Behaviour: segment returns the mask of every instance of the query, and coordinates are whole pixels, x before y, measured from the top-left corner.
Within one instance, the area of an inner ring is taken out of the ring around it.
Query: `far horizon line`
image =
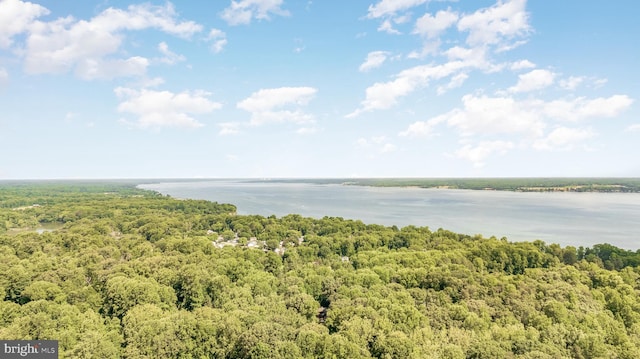
[[[640,176],[431,176],[400,176],[396,177],[390,176],[337,176],[333,177],[315,176],[270,177],[265,176],[243,177],[199,177],[109,177],[105,178],[91,177],[68,177],[46,178],[0,178],[0,182],[17,181],[119,181],[147,181],[170,180],[262,180],[266,181],[271,180],[347,180],[370,179],[434,179],[438,180],[445,179],[640,179]]]

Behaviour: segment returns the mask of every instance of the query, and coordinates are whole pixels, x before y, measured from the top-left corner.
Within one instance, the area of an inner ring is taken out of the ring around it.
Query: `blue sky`
[[[629,0],[610,3],[590,1],[463,0],[457,1],[402,0],[350,1],[222,0],[205,2],[125,1],[0,1],[0,179],[93,178],[302,177],[483,177],[506,176],[640,176],[640,94],[638,2]]]

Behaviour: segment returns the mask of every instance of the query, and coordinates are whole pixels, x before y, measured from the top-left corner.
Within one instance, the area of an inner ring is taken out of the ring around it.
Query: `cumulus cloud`
[[[284,0],[246,0],[234,1],[232,0],[230,6],[224,9],[221,16],[228,24],[233,25],[249,24],[253,19],[264,20],[270,19],[270,14],[282,16],[288,16],[289,12],[281,8]]]
[[[120,59],[108,60],[100,58],[87,58],[77,63],[75,70],[75,75],[84,80],[105,79],[109,79],[117,77],[122,77],[139,76],[144,74],[150,62],[146,58],[136,56],[126,59]]]
[[[423,51],[414,51],[409,54],[409,58],[421,58],[430,54],[436,54],[440,45],[440,34],[453,26],[461,33],[466,33],[466,45],[456,45],[439,53],[447,58],[449,62],[417,66],[400,72],[393,81],[375,83],[366,89],[366,96],[358,109],[346,116],[353,117],[364,112],[389,108],[397,104],[398,99],[425,87],[435,80],[451,77],[449,83],[438,87],[437,92],[441,94],[452,88],[459,86],[468,78],[471,70],[482,70],[489,73],[500,71],[510,65],[514,69],[530,68],[535,65],[526,60],[511,64],[494,64],[490,59],[490,54],[508,49],[523,43],[522,38],[528,35],[531,30],[528,14],[525,10],[526,0],[498,1],[494,6],[481,9],[469,14],[460,14],[449,9],[426,14],[417,20],[413,32],[427,38]],[[369,7],[368,18],[384,18],[383,25],[388,24],[387,30],[392,30],[391,21],[401,12],[427,2],[419,0],[383,0]],[[532,78],[525,77],[520,87],[514,87],[514,91],[523,91],[529,86],[541,86],[544,82],[534,83]]]
[[[511,149],[515,147],[514,143],[507,141],[497,140],[495,141],[484,141],[474,146],[469,144],[465,145],[454,153],[455,157],[472,162],[474,167],[479,168],[485,166],[485,159],[494,153],[503,154],[507,153]]]
[[[194,34],[202,31],[202,26],[192,21],[177,21],[178,15],[174,7],[171,3],[167,3],[163,6],[156,6],[147,3],[138,5],[130,5],[127,10],[108,8],[89,22],[99,31],[115,32],[121,30],[142,30],[150,28],[157,29],[170,34],[184,38],[189,38]]]
[[[158,51],[165,56],[160,59],[161,62],[171,65],[174,64],[178,62],[185,61],[186,59],[183,55],[177,54],[171,51],[168,46],[166,42],[162,42],[158,44]]]
[[[557,122],[577,121],[593,118],[610,118],[618,115],[632,104],[633,100],[624,95],[616,95],[604,98],[543,101],[538,99],[519,99],[509,96],[490,97],[485,95],[469,95],[462,97],[462,106],[427,120],[414,122],[397,135],[411,137],[421,137],[433,135],[439,125],[444,124],[456,130],[457,134],[466,142],[478,138],[490,138],[508,135],[513,140],[519,141],[519,145],[537,150],[572,150],[580,143],[595,136],[595,132],[589,128],[572,128],[557,125],[548,133],[546,128]],[[475,146],[467,144],[455,153],[456,157],[472,161],[476,167],[482,166],[486,158],[496,153],[503,153],[514,147],[514,141],[495,140],[493,141],[484,141]],[[626,131],[640,130],[640,125],[631,125]]]
[[[436,54],[439,50],[441,42],[439,39],[424,41],[421,51],[411,51],[407,56],[407,58],[414,59],[421,59],[427,56]]]
[[[238,108],[251,113],[250,125],[257,126],[268,123],[292,122],[295,123],[305,123],[313,121],[313,116],[302,111],[300,108],[308,103],[316,93],[317,89],[310,87],[280,87],[282,88],[262,89],[254,93],[249,97],[237,103]]]
[[[442,34],[447,29],[456,23],[458,19],[458,13],[448,10],[437,11],[435,16],[428,13],[417,20],[415,26],[414,33],[419,34],[428,38],[434,38]]]
[[[418,136],[432,133],[436,125],[443,123],[458,130],[461,136],[508,134],[520,134],[527,137],[540,138],[544,133],[544,129],[549,121],[577,121],[589,118],[608,118],[615,117],[630,106],[633,101],[629,97],[617,95],[606,98],[563,100],[545,101],[534,99],[519,100],[511,96],[499,97],[491,97],[484,95],[465,95],[462,99],[462,107],[450,111],[425,121],[419,121],[412,124],[404,131],[399,134],[405,136]]]
[[[369,152],[373,151],[381,154],[393,152],[397,149],[396,145],[390,142],[386,136],[373,136],[369,138],[359,138],[356,142],[357,146],[363,149],[367,149]]]
[[[465,62],[459,61],[454,61],[439,65],[426,65],[418,66],[405,70],[398,74],[393,81],[377,83],[366,89],[366,99],[361,103],[361,107],[355,111],[347,115],[347,117],[355,117],[364,112],[381,109],[387,109],[393,106],[397,103],[397,99],[407,95],[419,88],[427,85],[431,80],[435,80],[450,76],[466,66]]]
[[[105,10],[90,20],[77,20],[71,17],[59,18],[50,22],[34,21],[29,25],[26,40],[26,45],[23,51],[25,71],[33,74],[48,73],[61,73],[73,70],[80,77],[86,79],[97,79],[141,75],[145,73],[149,60],[139,56],[134,56],[127,58],[118,58],[124,37],[124,32],[153,28],[179,37],[188,38],[197,32],[201,31],[202,27],[194,22],[177,20],[177,14],[171,4],[167,3],[164,7],[147,4],[129,6],[126,10],[110,8]]]
[[[367,57],[364,63],[360,64],[359,71],[366,72],[381,66],[387,59],[390,53],[386,51],[374,51],[368,53]]]
[[[435,120],[430,121],[417,121],[411,124],[406,130],[399,133],[398,135],[404,137],[423,137],[428,136],[433,134],[436,126],[441,121]]]
[[[222,31],[217,29],[213,29],[209,32],[208,39],[210,42],[211,40],[211,50],[215,53],[219,53],[223,50],[227,43],[226,34]]]
[[[579,85],[583,83],[586,78],[583,76],[570,76],[569,78],[560,80],[559,85],[563,88],[567,90],[575,90]]]
[[[39,17],[49,14],[49,10],[40,5],[29,2],[25,2],[18,0],[4,0],[0,2],[0,48],[7,48],[11,46],[13,42],[12,37],[27,31],[34,21]]]
[[[504,46],[512,39],[521,37],[528,34],[531,30],[529,23],[529,15],[525,10],[526,4],[526,0],[513,0],[509,1],[500,1],[492,6],[461,17],[457,25],[458,31],[469,31],[466,43],[471,46],[499,45]]]
[[[156,77],[152,78],[144,78],[137,82],[136,86],[143,88],[154,87],[156,87],[165,83],[164,79],[160,77]]]
[[[145,89],[138,90],[129,88],[119,87],[114,90],[121,101],[117,108],[118,112],[123,113],[129,113],[137,116],[135,123],[139,128],[161,128],[166,127],[195,128],[205,126],[201,123],[191,115],[212,113],[211,112],[222,107],[220,103],[214,102],[209,99],[210,93],[201,90],[193,91],[186,91],[179,93],[173,93],[169,91],[157,91]]]
[[[390,34],[398,35],[402,33],[401,32],[394,28],[392,22],[388,19],[383,21],[380,25],[377,30],[381,32],[386,32]]]
[[[559,127],[558,127],[543,138],[536,140],[533,144],[533,148],[539,150],[559,150],[557,149],[567,150],[572,149],[576,144],[581,142],[594,136],[594,132],[590,129]]]
[[[518,83],[514,86],[509,88],[509,92],[527,92],[542,89],[549,86],[553,84],[556,74],[548,70],[540,69],[536,69],[524,74],[519,75]]]
[[[223,136],[228,135],[232,135],[236,134],[240,132],[240,123],[234,122],[224,122],[218,124],[220,128],[219,135]]]
[[[511,70],[515,71],[525,69],[529,69],[534,68],[537,66],[535,64],[528,60],[521,60],[511,63],[510,66],[509,66]]]
[[[557,100],[541,103],[541,113],[550,118],[565,121],[578,121],[589,118],[611,118],[616,116],[628,108],[633,104],[634,100],[626,95],[614,95],[606,98],[602,97],[592,99],[588,99],[584,97],[579,97],[572,100]]]
[[[535,103],[528,101],[518,101],[510,97],[495,97],[466,95],[462,98],[463,108],[453,110],[438,118],[459,130],[462,136],[481,134],[518,133],[532,135],[540,135],[544,128],[544,123],[535,108]]]
[[[437,90],[437,95],[441,95],[448,91],[449,90],[462,86],[462,85],[466,80],[470,76],[465,73],[459,73],[451,77],[451,79],[449,83],[443,86],[439,86]]]
[[[379,31],[397,35],[402,33],[394,27],[394,24],[403,24],[409,22],[411,18],[411,13],[407,11],[414,7],[428,2],[430,0],[382,0],[375,4],[369,5],[367,18],[374,19],[383,19],[377,30]]]
[[[428,0],[381,0],[377,4],[369,6],[367,18],[377,18],[396,15],[398,12],[405,11],[411,8],[428,2]]]

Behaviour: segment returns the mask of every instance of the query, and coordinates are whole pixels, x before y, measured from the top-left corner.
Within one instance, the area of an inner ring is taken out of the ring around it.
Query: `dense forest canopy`
[[[538,241],[510,243],[506,238],[486,238],[415,226],[396,228],[333,217],[314,219],[293,214],[279,218],[237,214],[233,205],[195,200],[180,200],[137,189],[131,182],[0,183],[0,339],[58,339],[62,358],[640,358],[640,251],[627,251],[605,243],[588,248],[563,247]]]

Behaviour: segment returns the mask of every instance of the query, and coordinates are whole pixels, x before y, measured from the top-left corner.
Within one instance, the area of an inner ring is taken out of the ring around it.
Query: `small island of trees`
[[[564,247],[539,241],[519,242],[412,226],[396,228],[331,217],[312,219],[293,214],[278,218],[236,214],[234,205],[195,200],[180,200],[135,188],[135,184],[124,182],[96,182],[0,183],[0,339],[58,339],[61,358],[640,358],[640,251],[627,251],[606,243],[587,248]]]

